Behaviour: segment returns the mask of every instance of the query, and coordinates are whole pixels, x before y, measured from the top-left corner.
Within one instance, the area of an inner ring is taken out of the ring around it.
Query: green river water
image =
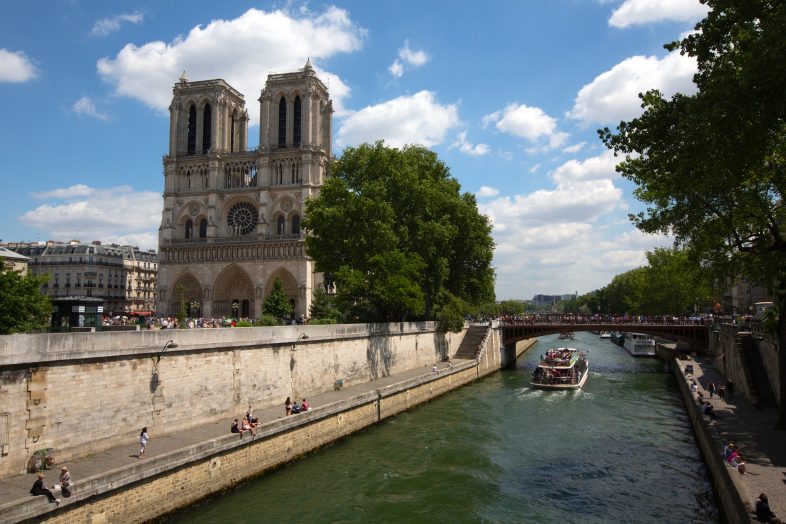
[[[668,523],[719,522],[718,512],[703,463],[673,376],[664,373],[659,360],[632,358],[621,348],[588,332],[578,332],[574,341],[558,341],[556,335],[544,337],[518,360],[516,369],[497,373],[319,451],[175,516],[169,521],[195,523],[395,523],[602,523]],[[542,351],[558,345],[569,345],[589,352],[590,378],[582,391],[552,392],[530,389],[529,377]]]

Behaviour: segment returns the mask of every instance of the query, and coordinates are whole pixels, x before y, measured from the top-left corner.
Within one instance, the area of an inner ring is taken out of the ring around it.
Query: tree
[[[317,287],[314,292],[314,296],[309,310],[310,318],[310,322],[319,321],[315,323],[336,323],[341,317],[341,313],[336,304],[335,296],[329,294],[321,287]]]
[[[4,267],[0,262],[0,335],[21,333],[48,328],[52,310],[52,306],[49,298],[41,293],[40,289],[43,284],[48,281],[48,274],[38,276],[29,273],[25,275],[8,267]]]
[[[741,275],[772,290],[778,314],[777,325],[780,412],[776,428],[786,429],[786,294],[786,209],[783,202],[786,195],[786,31],[786,4],[778,0],[706,0],[712,11],[696,26],[697,32],[665,47],[696,58],[699,72],[693,77],[698,90],[694,95],[677,94],[667,101],[657,90],[642,94],[642,116],[619,124],[616,134],[607,128],[598,132],[606,145],[624,158],[616,170],[638,185],[634,196],[648,204],[647,210],[630,218],[642,231],[673,233],[677,246],[684,246],[704,268],[728,283]]]
[[[283,319],[288,317],[293,313],[293,308],[287,295],[284,293],[282,284],[280,278],[277,277],[274,282],[273,288],[270,293],[265,299],[263,305],[263,313],[277,319]]]
[[[478,212],[475,197],[468,193],[461,194],[459,184],[433,152],[419,146],[408,146],[401,149],[386,147],[382,141],[347,149],[331,166],[331,175],[322,187],[318,197],[307,201],[304,225],[308,232],[306,243],[308,255],[314,259],[318,271],[334,276],[340,308],[357,320],[378,322],[427,319],[440,319],[440,315],[448,315],[451,319],[442,324],[454,326],[457,313],[494,300],[494,273],[491,263],[494,247],[489,219]]]

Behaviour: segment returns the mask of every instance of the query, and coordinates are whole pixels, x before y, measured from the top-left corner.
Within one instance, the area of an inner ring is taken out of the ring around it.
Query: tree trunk
[[[778,318],[776,330],[777,345],[776,349],[778,356],[778,371],[779,393],[778,403],[779,409],[779,413],[775,428],[779,430],[786,430],[786,282],[781,281],[777,289],[781,292],[776,295],[776,303],[778,314]]]

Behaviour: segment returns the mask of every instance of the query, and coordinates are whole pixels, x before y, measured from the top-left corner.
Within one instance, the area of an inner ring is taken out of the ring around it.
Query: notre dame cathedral
[[[278,277],[297,314],[307,316],[314,287],[321,284],[321,276],[314,272],[313,262],[306,256],[304,237],[300,224],[306,198],[316,196],[327,172],[331,151],[332,104],[326,87],[318,78],[309,61],[303,69],[289,73],[269,75],[259,98],[260,108],[259,147],[248,151],[248,116],[243,95],[222,80],[187,81],[185,74],[174,87],[170,113],[169,153],[163,159],[165,184],[162,220],[159,232],[158,313],[176,315],[184,299],[190,316],[259,318],[264,300]]]

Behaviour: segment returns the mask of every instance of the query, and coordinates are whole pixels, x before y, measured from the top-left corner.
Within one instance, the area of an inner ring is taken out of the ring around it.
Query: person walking
[[[71,479],[69,471],[67,467],[63,466],[61,469],[61,471],[59,479],[61,487],[61,491],[62,495],[66,498],[71,496]]]
[[[292,414],[292,410],[293,404],[290,397],[288,396],[285,401],[285,408],[286,414],[287,416]]]
[[[139,437],[140,447],[140,451],[138,457],[140,460],[144,454],[149,437],[147,431],[147,427],[143,427]]]
[[[710,381],[708,388],[710,398],[713,398],[713,396],[716,390],[716,386],[714,382],[715,381]]]

